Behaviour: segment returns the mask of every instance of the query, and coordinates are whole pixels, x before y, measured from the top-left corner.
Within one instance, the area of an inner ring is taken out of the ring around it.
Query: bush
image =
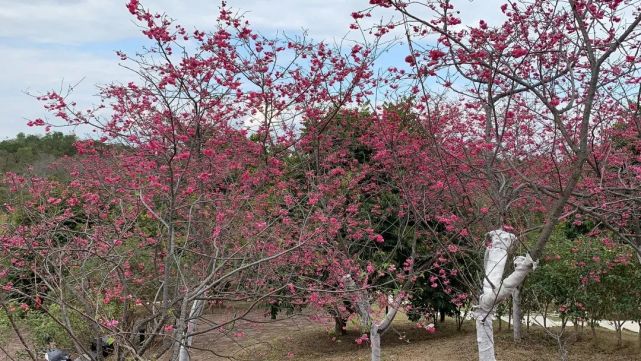
[[[48,310],[49,314],[41,311],[31,310],[25,314],[24,321],[27,325],[34,343],[38,348],[45,349],[52,344],[59,348],[66,349],[73,349],[74,345],[71,337],[64,327],[58,323],[55,319],[62,321],[62,312],[59,305],[51,305]],[[87,322],[81,316],[74,312],[70,312],[69,319],[74,335],[84,344],[89,345],[92,336]]]

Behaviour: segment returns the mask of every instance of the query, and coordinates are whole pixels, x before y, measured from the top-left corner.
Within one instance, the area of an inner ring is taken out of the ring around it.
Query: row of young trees
[[[40,97],[52,117],[30,121],[30,126],[91,126],[98,137],[76,142],[76,155],[60,160],[70,179],[10,173],[3,180],[12,198],[5,206],[2,236],[1,303],[5,311],[13,301],[48,315],[68,336],[78,352],[100,360],[103,335],[114,338],[118,359],[144,359],[169,354],[172,360],[188,360],[194,337],[215,330],[225,333],[258,306],[269,304],[274,314],[284,309],[310,305],[333,315],[340,331],[350,314],[358,314],[371,342],[373,361],[380,358],[380,339],[402,307],[415,321],[472,302],[476,307],[479,359],[494,360],[492,320],[497,305],[516,291],[536,266],[560,221],[594,219],[587,240],[610,238],[632,247],[641,261],[638,207],[639,102],[638,95],[639,3],[627,0],[516,1],[499,8],[506,20],[495,26],[484,21],[463,26],[451,1],[371,0],[371,7],[351,14],[364,40],[344,49],[302,39],[270,39],[257,33],[223,3],[213,31],[188,30],[133,0],[126,4],[152,45],[136,56],[117,53],[136,78],[127,84],[111,84],[100,87],[101,102],[92,109],[79,109],[68,95],[51,92]],[[410,53],[395,66],[377,72],[377,57],[387,49],[387,37],[401,33]],[[206,303],[247,304],[246,310],[218,323],[203,322]],[[528,253],[515,259],[514,272],[502,279],[509,252],[517,244]],[[382,10],[396,13],[392,21],[367,28],[365,21]],[[34,361],[38,356],[25,337],[19,338]],[[87,337],[96,338],[97,353],[87,350]],[[374,301],[389,312],[381,316],[372,311]]]

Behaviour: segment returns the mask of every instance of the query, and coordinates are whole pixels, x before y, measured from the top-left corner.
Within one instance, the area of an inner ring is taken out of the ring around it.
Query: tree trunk
[[[335,336],[344,335],[346,334],[346,321],[340,317],[338,316],[334,317],[335,323],[335,328],[334,332]]]
[[[515,342],[520,342],[522,337],[522,331],[521,333],[522,325],[522,315],[520,293],[520,289],[516,288],[514,291],[512,300],[513,322],[514,329],[513,330],[513,337]]]
[[[103,351],[103,341],[101,336],[99,336],[95,339],[96,345],[96,349],[95,353],[96,353],[95,357],[96,361],[100,361],[104,360]]]
[[[592,336],[592,342],[596,344],[597,337],[596,330],[596,325],[595,327],[596,320],[590,320],[590,325]]]
[[[366,332],[370,327],[371,318],[370,315],[370,306],[366,295],[362,290],[358,290],[358,288],[356,284],[350,275],[345,275],[343,278],[344,285],[347,290],[354,292],[353,298],[354,298],[353,302],[360,317],[361,323],[361,331]]]
[[[467,309],[462,315],[460,311],[460,309],[456,314],[457,332],[459,332],[462,330],[462,326],[465,319],[468,313]]]
[[[479,361],[495,361],[494,345],[493,334],[493,326],[492,322],[493,314],[491,314],[484,320],[481,318],[477,318],[476,322],[477,338],[479,357]]]
[[[440,322],[443,323],[445,320],[445,312],[442,310],[440,310],[439,313],[440,318]]]
[[[400,294],[392,302],[387,309],[388,310],[383,320],[379,323],[374,322],[370,314],[371,313],[371,309],[365,294],[361,291],[357,291],[354,296],[357,309],[361,319],[361,326],[363,330],[367,330],[369,327],[369,334],[371,354],[371,361],[381,361],[381,348],[380,339],[382,334],[388,329],[395,317],[401,305],[403,298]],[[342,279],[347,290],[353,291],[357,290],[356,285],[350,275],[346,275]]]
[[[125,361],[125,349],[116,345],[116,357],[117,361]]]
[[[193,341],[193,337],[192,335],[196,330],[197,321],[202,313],[204,302],[203,300],[194,300],[192,305],[187,323],[187,328],[183,335],[182,339],[182,343],[180,347],[179,356],[178,361],[190,361],[189,349],[191,346]]]
[[[378,325],[375,323],[373,323],[370,329],[370,337],[371,357],[371,361],[381,361],[381,351],[380,338],[381,336],[378,329]]]
[[[379,323],[372,322],[370,329],[371,358],[371,361],[381,361],[381,352],[380,339],[381,335],[387,331],[395,317],[400,307],[403,298],[399,296],[398,298],[394,300],[390,310],[385,316],[383,320]]]
[[[492,241],[491,246],[486,249],[484,263],[485,274],[482,293],[474,314],[477,321],[477,339],[480,361],[495,361],[493,336],[492,320],[495,310],[495,306],[503,300],[513,294],[515,288],[520,286],[529,272],[535,268],[536,264],[529,255],[516,257],[514,261],[514,271],[503,280],[503,273],[507,257],[507,251],[515,239],[516,235],[500,230],[496,230],[488,233]]]

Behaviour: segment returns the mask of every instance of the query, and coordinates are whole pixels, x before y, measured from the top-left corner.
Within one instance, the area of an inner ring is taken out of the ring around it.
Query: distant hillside
[[[22,172],[31,166],[39,173],[45,170],[52,161],[66,155],[74,155],[75,151],[74,144],[78,138],[74,135],[66,135],[60,132],[54,132],[43,136],[19,134],[13,139],[0,141],[0,173],[10,172]]]

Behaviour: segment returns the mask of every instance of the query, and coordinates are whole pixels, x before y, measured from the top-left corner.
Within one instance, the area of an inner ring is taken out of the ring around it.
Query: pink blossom
[[[116,328],[118,326],[119,322],[118,320],[113,319],[111,320],[105,321],[103,324],[103,326],[107,328],[112,329]]]
[[[520,47],[517,47],[512,50],[511,55],[515,58],[523,57],[524,56],[528,54],[528,50],[525,49]]]
[[[446,56],[446,53],[440,50],[436,49],[433,49],[429,51],[429,56],[432,61],[436,61],[440,59],[445,56]],[[440,183],[442,183],[441,181]]]
[[[359,345],[363,344],[365,342],[369,341],[368,335],[367,334],[363,334],[363,335],[355,340],[355,342]]]
[[[374,272],[375,270],[374,266],[370,263],[368,263],[366,269],[367,269],[367,273],[370,274]]]
[[[425,328],[426,331],[430,334],[434,334],[436,331],[434,324],[429,323]]]
[[[413,55],[409,55],[405,57],[404,61],[410,65],[415,65],[416,63],[415,57]]]

